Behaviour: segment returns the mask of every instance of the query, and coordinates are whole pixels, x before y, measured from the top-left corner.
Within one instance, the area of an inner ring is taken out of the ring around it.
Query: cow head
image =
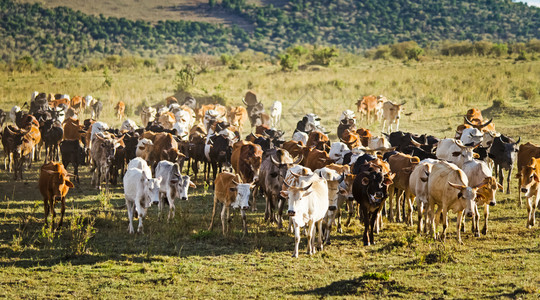
[[[233,180],[232,182],[234,186],[230,187],[230,191],[234,192],[236,193],[235,200],[231,205],[234,208],[239,208],[243,210],[248,210],[250,206],[249,207],[249,202],[250,190],[254,185],[255,184],[244,183],[240,183]]]
[[[497,189],[503,189],[502,185],[498,183],[494,177],[486,177],[483,181],[483,185],[478,189],[477,194],[477,204],[484,203],[486,203],[492,206],[496,205],[496,200],[495,196]]]
[[[189,187],[196,188],[196,185],[190,180],[190,176],[186,175],[181,175],[180,171],[180,167],[176,162],[173,167],[173,171],[171,175],[170,182],[171,185],[175,187],[176,193],[180,199],[184,200],[188,200],[188,191]]]
[[[465,201],[465,205],[464,214],[468,217],[472,217],[474,212],[476,209],[476,204],[475,200],[477,195],[478,188],[486,184],[483,181],[480,185],[473,187],[469,187],[464,185],[452,183],[453,182],[448,182],[449,185],[459,191],[457,197]]]
[[[362,198],[365,196],[360,196],[360,200],[356,195],[355,198],[357,201],[368,200],[370,205],[378,206],[384,202],[388,195],[388,186],[393,183],[392,179],[394,178],[395,174],[384,174],[377,170],[372,170],[360,173],[355,180],[355,186],[358,182],[361,184],[360,189],[362,190],[361,194],[367,195],[367,199]]]
[[[144,194],[145,196],[143,205],[140,205],[144,208],[142,212],[137,212],[141,215],[139,216],[144,218],[146,214],[146,209],[152,205],[150,204],[158,204],[160,200],[159,193],[160,185],[162,180],[161,176],[157,178],[148,178],[144,175],[143,183],[144,189]]]
[[[502,135],[494,139],[492,147],[490,149],[490,156],[495,162],[501,166],[506,169],[510,169],[513,165],[517,157],[517,153],[519,149],[520,138],[515,142],[508,137]]]
[[[318,169],[314,172],[327,181],[329,205],[328,210],[331,211],[335,211],[338,205],[339,185],[344,179],[344,174],[340,175],[337,171],[324,167],[325,168]]]
[[[319,176],[317,175],[313,175],[299,181],[298,185],[288,185],[284,180],[284,184],[287,188],[287,191],[282,191],[281,194],[284,198],[288,198],[288,215],[292,217],[296,216],[296,211],[300,209],[302,211],[307,210],[307,201],[301,201],[303,197],[308,196],[312,192],[311,188],[313,184],[311,180],[312,176]]]
[[[540,180],[540,159],[535,158],[531,158],[527,165],[523,166],[520,173],[521,181],[521,187],[520,185],[521,192],[525,193],[525,197],[529,197],[533,196],[528,194],[531,192],[533,186],[537,187]]]

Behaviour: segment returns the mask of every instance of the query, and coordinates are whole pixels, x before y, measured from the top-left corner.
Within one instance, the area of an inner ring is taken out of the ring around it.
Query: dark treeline
[[[178,54],[208,54],[235,53],[249,49],[273,55],[281,53],[287,48],[300,44],[323,45],[358,53],[382,45],[413,41],[423,48],[434,42],[449,40],[456,41],[466,41],[471,44],[481,41],[489,41],[498,45],[507,44],[505,49],[490,49],[489,52],[511,52],[513,45],[540,38],[540,9],[505,0],[480,0],[476,1],[454,0],[397,0],[393,1],[381,0],[358,1],[348,0],[291,0],[281,7],[252,5],[243,0],[209,1],[210,9],[221,9],[246,20],[254,28],[251,33],[235,26],[231,27],[200,22],[174,21],[161,21],[155,24],[143,21],[134,21],[123,18],[89,16],[65,7],[47,9],[38,4],[22,4],[7,0],[0,0],[0,55],[4,62],[11,63],[24,57],[51,63],[58,67],[81,64],[91,58],[115,55],[132,55],[151,57]],[[463,48],[446,46],[446,55],[460,55],[460,51],[468,52],[466,44]]]

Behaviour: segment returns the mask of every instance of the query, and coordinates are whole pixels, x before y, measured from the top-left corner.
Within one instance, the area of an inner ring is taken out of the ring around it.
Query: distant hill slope
[[[80,2],[80,9],[108,12],[98,16],[85,14],[65,7],[47,8],[39,4],[25,4],[8,0],[0,0],[0,39],[5,43],[0,43],[0,52],[3,60],[11,61],[25,55],[52,61],[60,66],[85,60],[93,56],[116,54],[158,55],[192,53],[217,53],[232,52],[250,49],[267,53],[276,53],[292,45],[302,43],[332,45],[352,51],[356,51],[379,45],[409,40],[414,40],[421,44],[442,40],[465,40],[524,41],[534,38],[540,38],[540,9],[505,0],[371,0],[365,1],[343,0],[324,0],[256,1],[234,0],[211,1],[193,0],[152,2],[148,0],[115,2],[122,4],[117,10],[110,8],[110,1],[90,1]],[[175,13],[185,15],[185,20],[174,21],[164,20]],[[164,18],[150,17],[150,21],[132,20],[144,15],[159,16],[162,11]],[[47,5],[55,6],[56,1],[48,1]],[[108,17],[108,15],[125,16],[121,18]],[[202,20],[210,22],[194,22],[189,20]]]

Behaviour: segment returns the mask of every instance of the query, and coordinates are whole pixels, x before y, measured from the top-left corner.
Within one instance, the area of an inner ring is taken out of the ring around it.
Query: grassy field
[[[198,178],[188,201],[177,202],[176,218],[170,223],[158,218],[157,208],[153,206],[144,222],[145,234],[128,235],[122,185],[113,187],[108,195],[90,187],[89,168],[83,168],[80,187],[70,190],[64,228],[52,234],[43,227],[43,205],[37,186],[38,162],[24,174],[24,180],[13,183],[12,174],[0,170],[0,295],[7,298],[125,298],[318,298],[330,296],[338,298],[510,298],[537,299],[540,294],[540,232],[538,228],[526,229],[526,209],[517,202],[517,181],[512,179],[511,194],[497,193],[497,206],[492,207],[488,234],[477,239],[471,235],[468,221],[461,246],[455,240],[455,214],[451,214],[449,236],[445,244],[416,233],[416,227],[386,222],[383,231],[375,237],[376,245],[364,248],[361,238],[363,227],[357,220],[341,234],[333,233],[332,244],[311,257],[305,254],[306,240],[302,240],[300,258],[291,258],[294,238],[291,234],[263,221],[264,199],[257,198],[258,212],[248,213],[249,235],[242,237],[240,219],[235,215],[232,234],[223,238],[218,215],[213,232],[207,231],[212,209],[212,192]],[[344,57],[334,66],[326,68],[312,66],[298,72],[280,72],[279,67],[268,63],[245,63],[240,71],[214,66],[196,76],[195,85],[189,89],[198,99],[220,97],[230,105],[241,105],[241,98],[247,89],[253,89],[267,107],[276,99],[284,103],[283,127],[289,137],[296,122],[304,113],[313,112],[319,114],[334,140],[338,116],[345,109],[353,109],[355,101],[363,94],[382,94],[397,102],[407,101],[406,108],[412,115],[403,117],[400,128],[407,131],[434,134],[439,137],[451,137],[467,108],[476,107],[495,119],[496,129],[513,137],[521,136],[523,141],[539,142],[540,62],[484,59],[436,59],[410,64],[348,58]],[[0,107],[4,110],[27,101],[32,91],[63,92],[73,95],[93,95],[104,100],[104,120],[115,127],[120,123],[113,118],[112,108],[118,100],[126,101],[131,119],[141,122],[135,112],[142,103],[155,104],[174,93],[176,69],[154,68],[113,70],[108,73],[113,85],[104,85],[105,75],[100,71],[59,70],[49,69],[40,73],[0,73]],[[381,124],[376,123],[368,127],[379,133]]]

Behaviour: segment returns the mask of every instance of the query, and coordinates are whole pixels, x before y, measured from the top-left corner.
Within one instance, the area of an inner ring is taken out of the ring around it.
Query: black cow
[[[92,119],[97,120],[98,120],[100,115],[103,108],[103,105],[101,101],[97,100],[92,106]]]
[[[430,151],[426,151],[424,148],[420,148],[415,146],[407,146],[403,151],[404,154],[407,154],[413,156],[417,156],[421,160],[429,158],[433,159],[437,159],[436,155]]]
[[[193,181],[196,179],[198,174],[199,168],[199,161],[207,165],[207,159],[204,153],[205,145],[205,135],[201,133],[197,132],[190,134],[189,138],[188,149],[188,154],[185,156],[189,158],[188,163],[188,170],[191,168],[194,173]]]
[[[396,147],[396,150],[404,153],[408,147],[415,147],[420,148],[429,153],[432,153],[434,148],[438,144],[439,140],[435,137],[430,135],[418,135],[406,132],[397,131],[389,134],[390,135],[384,134],[387,136],[390,143],[392,147]]]
[[[209,137],[208,144],[210,144],[209,155],[208,155],[210,159],[209,163],[205,165],[205,172],[207,181],[209,180],[210,166],[212,169],[212,180],[216,180],[215,179],[217,172],[222,172],[223,167],[230,167],[231,165],[232,145],[232,141],[224,135],[218,135],[220,134]]]
[[[503,185],[503,169],[508,170],[507,183],[507,188],[506,193],[509,194],[510,192],[509,185],[510,187],[510,178],[513,166],[516,160],[520,138],[516,142],[512,139],[503,135],[495,138],[491,147],[489,151],[489,157],[493,160],[494,164],[494,170],[495,176],[497,176],[499,180],[499,184]]]
[[[191,96],[187,96],[182,104],[188,107],[189,107],[194,110],[196,109],[197,105],[196,99]]]
[[[80,183],[78,172],[78,167],[81,165],[86,165],[85,160],[86,156],[84,148],[78,140],[65,140],[60,143],[60,150],[62,158],[62,163],[66,169],[70,163],[73,164],[74,170],[74,175],[75,173],[77,183]]]
[[[377,157],[373,155],[369,154],[363,154],[363,155],[359,157],[353,165],[352,174],[356,174],[355,175],[360,173],[362,168],[365,164],[366,162],[371,161],[377,159]]]
[[[379,212],[381,211],[388,196],[388,187],[392,182],[392,176],[384,175],[379,171],[371,168],[368,170],[362,172],[355,177],[352,192],[356,202],[360,205],[360,210],[364,225],[363,241],[365,246],[368,246],[374,244],[374,229],[376,220]]]
[[[139,139],[140,135],[136,132],[132,133],[126,132],[128,133],[124,133],[124,139],[123,139],[125,146],[125,159],[126,163],[130,163],[128,162],[136,157],[136,149]]]
[[[50,119],[44,122],[43,126],[40,127],[41,135],[41,139],[45,146],[45,164],[49,161],[59,161],[59,145],[62,140],[63,136],[63,128],[61,124]]]

